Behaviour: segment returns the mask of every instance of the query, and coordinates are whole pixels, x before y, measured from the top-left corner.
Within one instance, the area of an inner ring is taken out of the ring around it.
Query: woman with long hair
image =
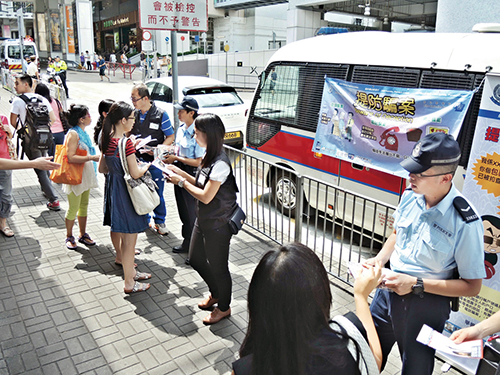
[[[98,106],[99,118],[94,128],[94,142],[102,151],[101,142],[101,133],[103,126],[104,121],[111,107],[115,102],[114,100],[110,99],[105,99],[100,102]]]
[[[137,215],[131,200],[123,177],[124,171],[120,159],[120,151],[118,147],[120,139],[130,132],[134,124],[134,108],[125,102],[117,102],[112,105],[105,119],[102,131],[102,154],[99,163],[99,172],[107,174],[104,207],[104,225],[111,226],[113,244],[117,253],[117,259],[121,260],[124,272],[124,293],[132,293],[144,291],[150,288],[150,283],[139,283],[138,281],[150,279],[151,274],[136,271],[134,263],[134,251],[138,233],[144,231],[149,227],[146,215]],[[131,140],[126,138],[126,160],[131,177],[135,179],[139,178],[147,172],[150,164],[138,165],[135,155],[135,148]]]
[[[232,235],[229,225],[230,218],[237,208],[236,197],[238,190],[229,159],[223,150],[223,141],[225,133],[225,128],[220,118],[214,114],[200,114],[195,121],[194,136],[199,146],[207,149],[198,170],[195,177],[173,165],[168,166],[174,173],[167,176],[168,180],[191,194],[198,202],[197,218],[194,226],[190,243],[189,254],[190,264],[200,275],[207,284],[211,293],[209,297],[198,304],[199,309],[209,310],[218,304],[209,315],[202,320],[204,324],[214,324],[231,315],[230,305],[232,290],[232,282],[228,266],[229,248]]]
[[[72,230],[77,215],[80,234],[78,241],[87,246],[94,246],[95,243],[86,231],[88,205],[89,203],[90,189],[98,186],[95,166],[93,162],[97,162],[99,158],[92,144],[90,136],[86,133],[85,128],[91,124],[91,117],[88,109],[85,105],[72,104],[68,112],[65,114],[69,124],[72,128],[68,132],[65,139],[65,146],[69,163],[85,164],[83,170],[81,183],[77,185],[63,185],[63,190],[68,196],[69,207],[66,214],[65,222],[67,234],[66,235],[66,247],[71,250],[77,249],[77,245]],[[87,151],[87,155],[77,155],[77,149]]]
[[[69,129],[69,126],[65,117],[63,113],[64,112],[61,104],[59,100],[51,96],[49,88],[43,83],[38,83],[35,89],[35,93],[40,95],[48,100],[51,106],[56,118],[54,122],[52,122],[50,126],[53,138],[53,144],[52,148],[48,152],[48,156],[54,156],[55,150],[56,145],[62,145],[64,142],[64,138]]]
[[[355,346],[358,354],[354,357],[347,348],[350,338],[347,333],[331,327],[329,322],[332,299],[329,280],[324,266],[312,250],[300,243],[292,243],[265,254],[254,271],[248,292],[248,301],[249,323],[247,333],[240,350],[240,359],[232,364],[235,375],[316,375],[343,374],[348,375],[359,374],[359,347]],[[368,340],[379,369],[381,362],[381,348],[367,302],[368,295],[380,282],[381,268],[379,264],[373,268],[367,269],[357,276],[354,289],[356,313],[367,333]]]

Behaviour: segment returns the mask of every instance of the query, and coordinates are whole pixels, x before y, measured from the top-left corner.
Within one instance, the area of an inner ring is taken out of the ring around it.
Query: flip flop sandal
[[[95,246],[96,244],[96,242],[91,239],[88,233],[85,233],[83,236],[79,237],[78,241],[83,244],[87,246]]]
[[[12,237],[14,236],[14,232],[8,227],[4,227],[3,229],[0,229],[1,233],[6,237]]]
[[[74,236],[69,236],[71,237],[66,238],[66,247],[71,250],[73,250],[77,249],[77,244],[76,244]]]
[[[124,293],[129,294],[145,291],[146,291],[150,288],[150,284],[148,283],[143,283],[135,282],[134,287],[131,289],[125,289],[124,287]]]
[[[136,281],[147,280],[151,278],[151,274],[146,273],[137,271],[135,276],[134,279]]]
[[[135,255],[140,255],[142,252],[140,249],[136,248],[135,251]]]

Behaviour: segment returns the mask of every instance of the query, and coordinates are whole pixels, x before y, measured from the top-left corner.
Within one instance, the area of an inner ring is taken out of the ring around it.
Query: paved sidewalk
[[[166,223],[171,232],[168,236],[160,236],[151,230],[139,235],[137,246],[143,251],[136,259],[138,270],[153,273],[149,292],[128,296],[123,293],[122,269],[114,264],[114,255],[108,228],[102,226],[103,192],[103,177],[99,176],[100,187],[91,191],[87,230],[98,245],[94,247],[79,246],[76,251],[66,250],[64,242],[65,236],[64,217],[68,206],[65,195],[57,185],[62,211],[54,212],[47,210],[35,173],[31,169],[13,172],[14,215],[8,222],[16,234],[13,238],[0,237],[0,314],[0,374],[229,374],[244,336],[247,324],[246,293],[254,268],[263,254],[277,245],[248,228],[232,239],[230,255],[230,269],[233,281],[232,317],[210,327],[203,326],[201,320],[207,313],[197,308],[197,304],[207,293],[207,288],[196,272],[184,264],[184,257],[171,252],[173,247],[181,243],[181,228],[171,184],[165,190],[168,214]],[[350,287],[332,280],[334,299],[331,315],[342,314],[354,308]],[[8,100],[10,94],[0,89],[0,113],[8,115],[10,108]],[[400,366],[398,356],[393,356],[384,374],[398,374]],[[435,374],[439,374],[442,362],[437,361]],[[451,374],[460,374],[452,369]]]

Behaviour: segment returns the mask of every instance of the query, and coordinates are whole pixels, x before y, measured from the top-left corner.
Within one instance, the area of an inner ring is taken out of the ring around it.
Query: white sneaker
[[[159,234],[164,235],[168,235],[169,233],[169,232],[164,222],[160,224],[155,224],[155,228]]]

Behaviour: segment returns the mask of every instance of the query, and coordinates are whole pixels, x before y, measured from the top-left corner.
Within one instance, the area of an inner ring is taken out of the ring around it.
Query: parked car
[[[193,76],[179,76],[178,80],[179,94],[178,98],[179,102],[187,95],[194,97],[197,101],[200,108],[198,113],[213,113],[218,115],[222,120],[226,128],[225,143],[235,147],[241,148],[244,144],[244,132],[246,125],[246,116],[248,107],[239,96],[233,87],[217,80],[205,77]],[[151,94],[151,98],[159,108],[166,110],[169,116],[173,120],[174,112],[172,102],[173,102],[172,77],[163,77],[165,78],[150,79],[146,84]]]

